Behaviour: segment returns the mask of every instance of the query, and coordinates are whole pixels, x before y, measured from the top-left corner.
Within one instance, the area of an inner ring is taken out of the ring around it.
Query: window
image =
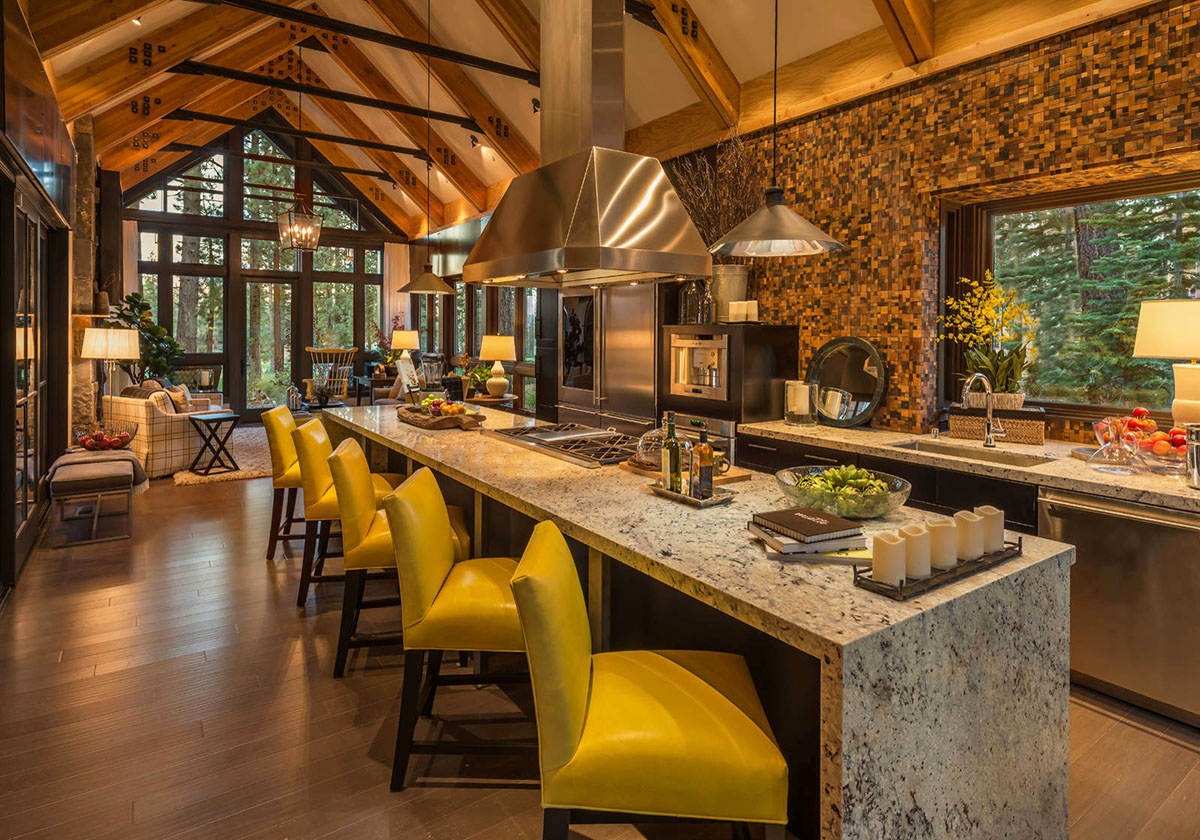
[[[198,163],[179,176],[170,180],[167,185],[166,204],[166,212],[194,215],[220,217],[224,215],[224,155],[217,154]]]
[[[347,273],[355,272],[354,257],[354,249],[346,247],[320,246],[314,254],[313,268],[317,271],[323,271]]]
[[[535,360],[536,342],[536,331],[538,291],[536,288],[526,288],[521,290],[523,295],[523,323],[522,360],[531,361]]]
[[[185,353],[218,353],[224,351],[224,279],[220,277],[174,275],[172,286],[173,308],[172,318],[173,334]]]
[[[382,252],[378,249],[369,248],[365,250],[365,260],[364,271],[368,274],[382,274]]]
[[[476,286],[473,290],[474,305],[473,310],[473,334],[471,338],[471,353],[472,357],[478,357],[481,347],[482,335],[487,332],[486,311],[486,294],[488,290],[481,286]]]
[[[278,214],[287,210],[295,200],[295,165],[288,163],[281,163],[269,158],[288,158],[285,153],[260,131],[253,131],[246,134],[243,140],[243,218],[247,220],[274,222]]]
[[[363,285],[364,297],[364,311],[363,315],[364,333],[364,345],[369,346],[374,346],[376,338],[376,331],[383,331],[382,318],[382,296],[383,290],[382,285],[369,283]],[[390,339],[390,332],[387,337]]]
[[[224,249],[225,242],[223,238],[189,235],[174,234],[171,238],[172,243],[171,262],[198,265],[224,265],[225,260]]]
[[[139,273],[139,292],[143,297],[149,306],[153,317],[157,319],[158,305],[158,275],[154,273]]]
[[[296,271],[299,269],[296,251],[281,249],[277,240],[243,238],[241,245],[241,265],[243,269],[275,271]]]
[[[467,327],[467,284],[460,280],[454,282],[455,294],[453,303],[454,307],[454,330],[452,352],[456,355],[461,355],[465,352]]]
[[[151,232],[140,232],[139,237],[139,251],[138,258],[142,261],[157,261],[159,258],[159,234]]]
[[[498,292],[498,317],[497,334],[504,335],[515,335],[517,290],[512,287],[499,287]]]
[[[1049,413],[1080,415],[1082,407],[1127,408],[1142,404],[1152,410],[1168,410],[1173,396],[1173,376],[1170,361],[1132,358],[1141,300],[1200,296],[1200,189],[1149,192],[1145,183],[1140,190],[1126,185],[1103,192],[1097,189],[1043,197],[1002,202],[973,208],[979,215],[978,232],[957,247],[969,255],[965,263],[952,252],[947,265],[985,265],[988,254],[999,288],[1015,291],[1037,321],[1029,342],[1033,359],[1022,385],[1029,400],[1044,405]],[[985,255],[985,260],[971,260],[971,248]]]
[[[140,210],[161,212],[164,211],[164,193],[160,190],[154,190],[139,200],[136,205],[136,209]]]
[[[320,348],[349,348],[354,346],[354,287],[353,283],[329,282],[314,282],[313,287],[313,346]]]
[[[357,202],[353,204],[354,215],[344,210],[332,196],[317,185],[314,189],[314,209],[323,216],[323,228],[336,229],[357,230],[359,227],[357,219]],[[345,202],[345,197],[337,197],[340,201]]]

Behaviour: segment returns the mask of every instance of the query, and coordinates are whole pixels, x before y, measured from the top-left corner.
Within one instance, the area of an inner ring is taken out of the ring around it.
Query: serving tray
[[[731,490],[714,488],[713,495],[706,499],[698,499],[686,494],[676,493],[662,486],[658,481],[649,486],[656,495],[697,508],[707,508],[729,503],[735,494]]]
[[[855,565],[853,571],[855,585],[897,601],[905,601],[940,587],[963,579],[1022,554],[1023,539],[1019,535],[1016,542],[1006,541],[1005,548],[1000,551],[984,555],[976,560],[961,562],[952,569],[934,570],[929,578],[907,581],[897,586],[874,580],[871,575],[871,565],[861,566]]]
[[[420,428],[431,430],[449,429],[454,428],[469,430],[483,426],[484,416],[478,413],[471,413],[448,416],[433,416],[422,413],[419,406],[402,405],[397,407],[397,416],[401,421]]]

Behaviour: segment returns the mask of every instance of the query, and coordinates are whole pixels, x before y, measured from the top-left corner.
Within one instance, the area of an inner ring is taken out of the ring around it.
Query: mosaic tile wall
[[[780,126],[780,179],[790,205],[847,246],[841,253],[755,263],[753,283],[765,321],[800,324],[802,371],[818,346],[838,335],[855,335],[879,344],[890,366],[889,392],[875,425],[906,431],[923,431],[932,420],[936,399],[935,323],[939,280],[939,202],[956,193],[978,200],[1045,189],[1110,182],[1116,173],[1194,171],[1200,141],[1200,0],[1158,4]],[[769,171],[771,147],[769,131],[752,138],[764,172]]]

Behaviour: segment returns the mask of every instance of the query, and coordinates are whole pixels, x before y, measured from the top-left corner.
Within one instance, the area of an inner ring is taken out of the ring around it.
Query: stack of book
[[[816,560],[823,562],[842,561],[848,564],[862,561],[862,553],[866,548],[866,540],[861,526],[853,522],[812,508],[798,507],[754,514],[747,527],[751,534],[765,545],[769,554],[778,555],[778,559],[803,561]]]

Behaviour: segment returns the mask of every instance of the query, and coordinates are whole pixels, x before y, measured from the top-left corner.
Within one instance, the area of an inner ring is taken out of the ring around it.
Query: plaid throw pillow
[[[154,405],[162,412],[166,414],[172,414],[176,413],[175,405],[170,393],[164,390],[159,390],[151,393],[148,399]]]
[[[190,391],[186,385],[173,385],[166,389],[167,393],[173,404],[176,413],[187,413],[189,409]]]
[[[126,387],[120,392],[120,396],[123,397],[146,400],[158,389],[154,389],[135,385]]]

